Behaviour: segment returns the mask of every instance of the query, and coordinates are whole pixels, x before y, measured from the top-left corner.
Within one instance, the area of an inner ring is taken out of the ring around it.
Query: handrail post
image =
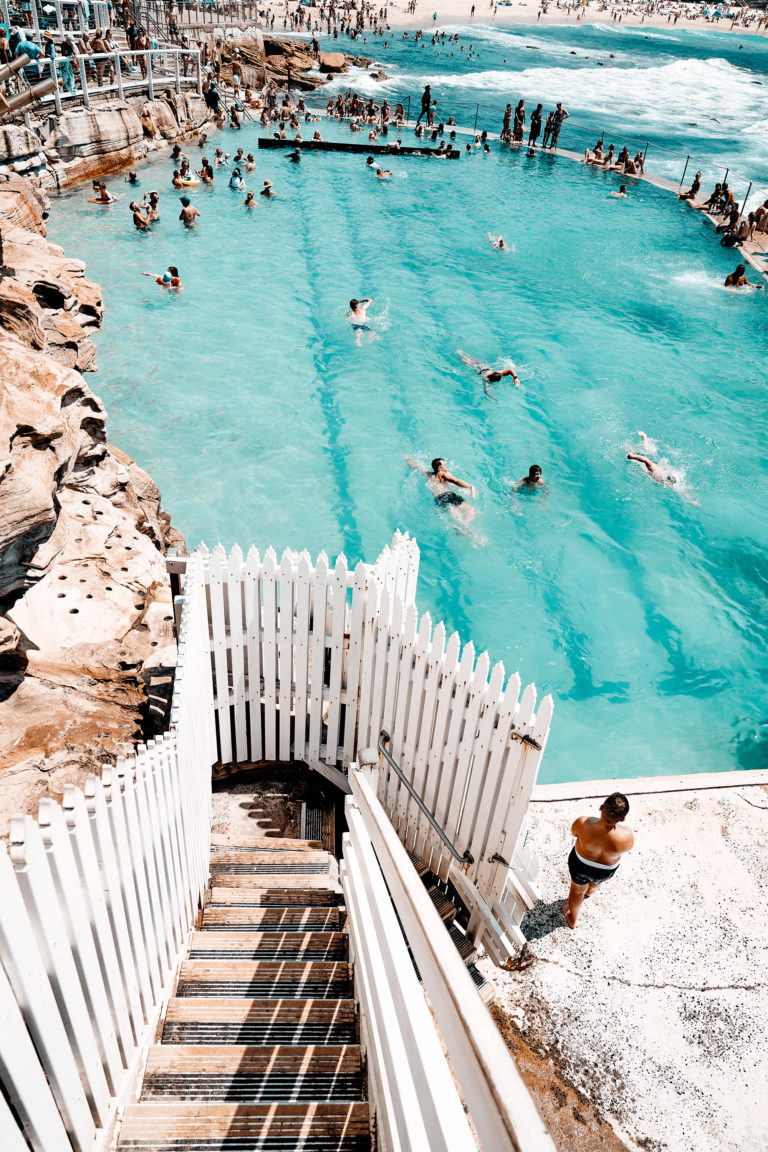
[[[121,57],[119,52],[115,52],[115,71],[118,94],[119,97],[122,101],[124,98],[124,94],[121,63]]]
[[[752,187],[752,182],[750,182],[749,186],[742,205],[740,212],[740,217],[744,213],[748,198],[750,194]]]
[[[445,844],[451,854],[459,864],[469,864],[474,863],[474,856],[467,850],[461,855],[446,834],[394,760],[384,746],[392,740],[388,732],[383,730],[379,733],[378,748],[416,803],[427,818],[429,822]]]
[[[476,114],[474,124],[473,132],[476,133],[478,121],[479,113],[479,102],[476,106]]]
[[[197,63],[197,85],[198,95],[202,96],[202,71],[201,54],[198,49],[196,53]]]
[[[59,82],[57,64],[59,63],[55,57],[51,59],[51,71],[54,84],[53,94],[54,98],[54,103],[57,115],[60,116],[62,112],[61,96],[59,88]]]
[[[646,144],[643,156],[643,167],[645,164],[645,162],[649,146],[649,142],[646,142]]]
[[[145,53],[147,61],[148,96],[149,101],[154,101],[154,89],[152,71],[152,51]]]
[[[91,109],[90,100],[88,91],[85,61],[84,57],[80,54],[79,59],[79,70],[82,88],[83,102],[86,109]]]
[[[180,78],[179,53],[174,51],[175,88],[176,92],[179,95],[181,91]]]
[[[686,163],[684,169],[678,188],[678,193],[682,187],[684,181],[690,159],[689,154],[686,159]]]

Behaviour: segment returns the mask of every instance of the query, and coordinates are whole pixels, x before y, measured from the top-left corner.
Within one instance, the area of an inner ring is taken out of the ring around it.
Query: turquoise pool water
[[[698,217],[652,186],[633,188],[626,202],[612,197],[619,180],[552,157],[531,161],[518,153],[463,156],[458,162],[396,159],[392,181],[379,183],[358,156],[308,155],[295,167],[279,153],[260,151],[250,188],[272,180],[279,195],[248,214],[224,180],[192,194],[203,216],[194,233],[182,230],[166,158],[141,169],[142,190],[160,189],[162,220],[147,237],[131,229],[127,185],[119,205],[106,210],[86,205],[86,189],[61,196],[51,212],[50,236],[88,261],[89,274],[103,285],[107,310],[93,386],[108,406],[111,438],[149,470],[187,542],[290,545],[372,560],[397,527],[412,531],[422,547],[419,605],[556,698],[556,715],[542,776],[543,781],[756,767],[766,765],[766,459],[765,357],[768,346],[763,293],[726,293],[721,282],[736,263]],[[478,490],[475,541],[456,533],[404,460],[407,453],[426,463],[438,453]],[[645,429],[698,503],[654,483],[624,458]],[[494,401],[457,357],[457,348],[492,364],[516,363],[522,386],[496,385]],[[350,296],[372,296],[375,332],[357,343],[345,315]],[[164,293],[139,272],[164,268],[177,263],[185,285],[180,295]],[[534,461],[542,466],[549,491],[524,498],[511,489]],[[257,129],[213,139],[256,152]],[[502,233],[515,250],[507,255],[491,249],[486,233]]]

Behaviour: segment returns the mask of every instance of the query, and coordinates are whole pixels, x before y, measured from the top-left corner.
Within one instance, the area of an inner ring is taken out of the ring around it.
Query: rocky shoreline
[[[0,836],[7,836],[10,813],[35,811],[41,796],[60,797],[66,784],[78,782],[165,724],[164,700],[170,689],[175,658],[172,598],[165,565],[166,551],[185,546],[161,509],[160,494],[147,474],[107,440],[106,412],[81,373],[95,369],[95,349],[90,337],[101,322],[103,307],[100,289],[86,278],[84,262],[69,257],[45,238],[46,195],[27,180],[13,175],[0,184],[0,216],[4,262],[0,293]]]

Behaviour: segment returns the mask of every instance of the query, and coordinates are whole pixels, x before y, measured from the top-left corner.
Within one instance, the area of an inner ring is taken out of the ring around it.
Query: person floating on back
[[[576,839],[568,859],[568,865],[571,881],[569,897],[562,907],[566,922],[570,929],[575,928],[583,900],[592,895],[599,885],[614,876],[619,866],[622,855],[634,847],[633,832],[622,824],[629,812],[629,800],[622,793],[614,792],[601,804],[599,817],[580,817],[572,824],[571,833]]]

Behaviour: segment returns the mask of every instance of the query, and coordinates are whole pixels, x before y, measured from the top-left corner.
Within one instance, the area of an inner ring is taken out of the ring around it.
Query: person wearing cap
[[[176,290],[180,289],[181,283],[178,268],[170,265],[164,274],[160,275],[154,272],[143,272],[142,275],[152,277],[159,286]]]
[[[266,198],[272,198],[275,194],[273,190],[271,182],[269,180],[265,180],[262,190],[260,191],[260,195]]]
[[[186,228],[190,228],[194,227],[196,220],[200,215],[198,209],[192,205],[188,197],[182,196],[180,200],[182,208],[179,218]]]
[[[230,177],[229,186],[237,190],[243,190],[245,183],[239,167],[235,167]]]

